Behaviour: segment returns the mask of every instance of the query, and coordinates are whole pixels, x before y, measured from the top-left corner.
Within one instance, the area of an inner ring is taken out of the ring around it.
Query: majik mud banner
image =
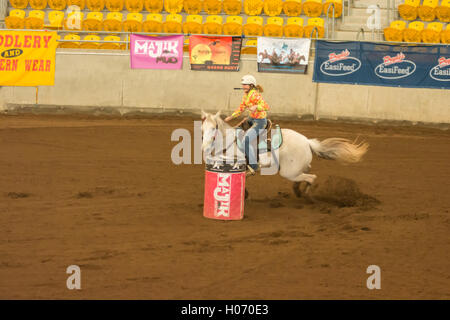
[[[55,56],[57,44],[57,32],[19,31],[9,31],[0,31],[0,86],[49,86],[54,85],[55,71]]]
[[[343,42],[339,43],[323,41],[317,41],[313,81],[318,82],[340,83],[370,85],[401,87],[450,89],[450,46],[403,45],[396,45],[354,42]]]
[[[240,37],[220,37],[198,36],[189,36],[189,46],[191,70],[202,70],[225,71],[239,71],[239,66],[242,38]]]
[[[184,35],[180,35],[160,37],[145,36],[132,34],[130,41],[130,51],[131,69],[182,69]]]
[[[311,39],[285,39],[258,37],[257,54],[258,72],[297,73],[305,74],[307,70]]]

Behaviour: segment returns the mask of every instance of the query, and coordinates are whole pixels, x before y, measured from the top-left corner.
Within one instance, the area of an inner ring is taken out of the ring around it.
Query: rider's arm
[[[231,117],[234,118],[238,116],[244,111],[246,107],[245,103],[245,99],[243,99],[239,107],[232,113]]]
[[[256,110],[259,111],[267,111],[269,110],[269,106],[268,105],[263,99],[260,93],[256,92],[254,92],[251,100],[253,105],[256,105]]]

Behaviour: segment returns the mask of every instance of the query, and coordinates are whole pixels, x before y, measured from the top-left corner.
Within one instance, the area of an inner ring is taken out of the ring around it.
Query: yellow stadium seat
[[[172,33],[181,34],[182,32],[182,16],[179,14],[170,14],[166,16],[166,20],[163,24],[163,29],[164,33]]]
[[[124,6],[124,0],[106,0],[105,4],[107,9],[112,12],[120,12],[123,10]]]
[[[333,17],[333,16],[332,12],[333,8],[328,9],[333,3],[334,5],[334,13],[335,11],[334,17],[336,18],[341,16],[343,7],[342,4],[342,0],[326,0],[323,5],[323,12],[326,17],[328,11],[328,17]]]
[[[429,22],[435,20],[436,16],[436,11],[435,11],[438,6],[438,1],[440,0],[423,0],[423,4],[418,7],[418,14],[421,20]]]
[[[99,12],[89,12],[86,17],[86,18],[83,22],[83,30],[88,31],[100,31],[102,30],[103,20],[103,13]]]
[[[80,44],[79,39],[80,41],[80,36],[75,34],[69,34],[64,36],[64,40],[70,40],[70,42],[59,42],[58,47],[61,48],[79,48]]]
[[[86,0],[86,7],[91,11],[96,12],[100,12],[104,9],[105,5],[105,0]]]
[[[398,10],[399,14],[404,20],[411,21],[416,19],[418,14],[418,8],[420,4],[420,0],[404,0],[406,1],[398,6]]]
[[[122,30],[123,21],[123,14],[119,12],[109,12],[106,17],[106,18],[103,22],[103,27],[104,31],[117,32],[123,31]]]
[[[202,27],[203,17],[200,15],[188,15],[184,24],[183,25],[183,32],[186,34],[201,34],[202,32]]]
[[[65,30],[82,30],[82,28],[84,13],[80,11],[75,11],[73,12],[69,12],[66,19],[64,21],[63,25]]]
[[[25,27],[28,29],[43,29],[44,24],[45,12],[41,10],[33,10],[29,12],[28,16],[25,20]]]
[[[224,12],[228,15],[238,15],[241,13],[242,5],[241,1],[239,0],[223,0],[223,8]]]
[[[211,15],[206,17],[206,21],[203,25],[203,33],[205,34],[209,34],[218,35],[222,34],[222,24],[223,20],[222,16],[216,15]]]
[[[162,31],[162,24],[163,18],[162,20],[162,15],[158,13],[152,13],[147,15],[146,20],[143,24],[143,30],[144,32],[155,33],[161,33]]]
[[[7,30],[8,29],[24,29],[25,27],[25,11],[20,9],[13,9],[12,11],[11,9],[9,16],[5,18],[5,22]]]
[[[403,33],[403,38],[405,42],[421,42],[421,33],[424,28],[424,23],[420,21],[413,21],[415,22],[411,22],[408,24],[408,28],[405,29]]]
[[[259,16],[251,16],[247,18],[247,22],[246,23],[243,27],[243,31],[245,36],[262,36],[263,34],[263,18]]]
[[[46,27],[52,29],[62,29],[64,19],[64,15],[65,15],[63,11],[50,11],[48,14],[49,25],[45,26]]]
[[[184,10],[187,14],[192,15],[196,15],[201,12],[202,8],[202,1],[200,0],[184,0],[183,4]]]
[[[283,4],[282,0],[264,0],[264,10],[265,14],[272,17],[273,16],[279,16],[283,8]]]
[[[128,13],[126,17],[126,19],[123,23],[123,30],[126,32],[141,32],[142,30],[142,23],[143,17],[141,13]]]
[[[427,28],[421,31],[422,41],[425,43],[439,43],[441,39],[441,32],[443,29],[443,24],[439,22],[430,22],[432,23],[428,23]]]
[[[171,14],[177,14],[182,11],[183,7],[183,0],[164,0],[164,5],[165,11],[166,11]]]
[[[256,55],[257,53],[257,40],[255,39],[249,39],[248,41],[247,39],[245,46],[244,45],[241,51],[242,54],[252,54]]]
[[[296,17],[300,15],[302,11],[302,5],[301,0],[287,0],[283,2],[283,11],[287,16],[292,17]]]
[[[246,14],[251,16],[260,15],[262,11],[264,5],[262,0],[244,0],[244,11]]]
[[[283,29],[285,37],[296,37],[300,38],[303,37],[303,19],[299,17],[292,17],[288,18],[287,22]]]
[[[144,0],[144,5],[147,11],[151,13],[159,13],[162,11],[163,7],[163,0]]]
[[[47,0],[30,0],[29,3],[32,9],[33,8],[35,10],[42,10],[46,8],[47,6]]]
[[[441,31],[441,42],[445,44],[450,44],[450,24],[448,24],[446,28],[446,29]]]
[[[283,18],[279,17],[269,17],[266,24],[263,29],[263,32],[265,36],[270,37],[282,37],[283,35],[283,22],[284,24]]]
[[[203,10],[209,15],[215,15],[219,14],[222,10],[222,0],[204,0],[203,3]]]
[[[227,16],[226,21],[223,25],[223,33],[226,35],[242,35],[243,31],[243,26],[242,28],[243,20],[242,16]]]
[[[308,38],[312,37],[313,38],[323,38],[324,36],[324,20],[321,18],[316,18],[318,17],[314,18],[309,18],[307,22],[307,26],[305,27],[304,28],[304,36]],[[316,30],[318,31],[316,33],[315,29]]]
[[[399,42],[403,41],[403,34],[406,27],[406,22],[401,20],[396,20],[391,22],[390,26],[384,29],[384,34],[386,42],[387,41],[395,41]]]
[[[79,46],[80,49],[99,49],[100,45],[100,43],[98,42],[81,42]],[[97,35],[88,35],[84,37],[83,40],[92,41],[99,41],[102,39]]]
[[[142,11],[144,6],[144,0],[125,0],[125,6],[127,11],[131,13],[138,13]]]
[[[322,1],[320,0],[306,0],[303,4],[303,12],[309,17],[319,17],[322,13],[323,8]]]
[[[47,2],[49,7],[54,10],[64,10],[66,7],[66,0],[48,0],[48,2]]]
[[[27,7],[29,3],[29,1],[27,0],[10,0],[11,6],[16,9],[23,9]]]
[[[450,22],[450,0],[442,0],[441,5],[436,8],[436,15],[437,17],[441,22],[448,23]]]
[[[78,6],[82,11],[85,7],[85,0],[67,0],[67,7],[72,6]]]
[[[113,50],[117,50],[121,49],[120,43],[116,42],[117,43],[107,42],[102,42],[99,47],[99,49]],[[107,36],[102,40],[107,41],[121,41],[120,37],[116,36]]]

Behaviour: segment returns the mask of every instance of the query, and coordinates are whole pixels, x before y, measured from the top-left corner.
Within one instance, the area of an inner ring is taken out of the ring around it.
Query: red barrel
[[[207,218],[223,220],[239,220],[243,219],[244,211],[245,189],[245,164],[237,164],[231,165],[217,162],[213,164],[207,164],[205,174],[205,185],[204,208],[203,215]]]

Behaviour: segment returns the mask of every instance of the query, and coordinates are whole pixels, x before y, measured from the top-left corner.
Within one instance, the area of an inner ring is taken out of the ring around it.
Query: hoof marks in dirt
[[[10,192],[6,194],[7,197],[12,199],[16,199],[27,198],[31,196],[31,194],[22,192]]]

